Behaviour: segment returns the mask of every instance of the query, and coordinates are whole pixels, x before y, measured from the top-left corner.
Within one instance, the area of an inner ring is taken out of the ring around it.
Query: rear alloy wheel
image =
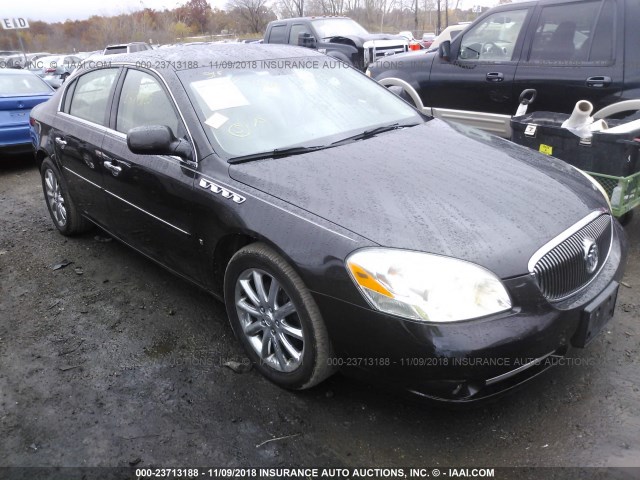
[[[57,168],[49,158],[43,161],[41,168],[42,185],[48,209],[54,224],[59,231],[65,235],[71,235],[81,233],[91,228],[91,223],[81,216],[69,194],[65,184]]]
[[[232,326],[257,369],[271,381],[285,388],[296,389],[310,388],[326,378],[334,371],[329,365],[331,348],[327,332],[317,306],[300,278],[284,259],[264,244],[257,243],[248,246],[236,253],[230,262],[225,275],[225,299]]]

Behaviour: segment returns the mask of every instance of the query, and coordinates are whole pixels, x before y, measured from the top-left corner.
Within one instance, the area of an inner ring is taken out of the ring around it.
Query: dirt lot
[[[71,240],[56,233],[44,204],[38,173],[29,157],[0,164],[0,447],[0,466],[201,466],[228,467],[322,466],[326,467],[595,466],[640,466],[640,214],[626,228],[630,242],[629,262],[614,321],[587,350],[571,352],[580,365],[556,367],[517,392],[490,405],[466,411],[450,411],[412,403],[338,375],[311,391],[291,394],[272,385],[253,371],[238,374],[222,365],[231,358],[241,362],[245,358],[228,325],[223,305],[115,241],[107,241],[99,230]],[[64,260],[71,262],[66,268],[51,269]],[[290,437],[260,445],[268,439]]]

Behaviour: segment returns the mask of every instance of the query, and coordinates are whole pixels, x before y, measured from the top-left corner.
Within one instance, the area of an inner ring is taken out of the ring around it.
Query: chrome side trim
[[[258,200],[263,202],[288,214],[293,215],[293,216],[318,227],[333,234],[337,235],[348,240],[352,242],[357,242],[357,240],[329,228],[325,226],[321,225],[316,222],[285,209],[266,200],[258,197]]]
[[[161,80],[165,87],[165,89],[169,94],[186,130],[192,146],[194,154],[194,158],[193,162],[196,163],[198,162],[198,156],[196,146],[190,129],[180,108],[179,107],[174,95],[168,84],[161,73],[157,70],[152,68],[143,67],[132,62],[118,62],[114,65],[120,65],[124,66],[133,67],[138,70],[145,70],[153,72],[157,77]]]
[[[177,230],[186,235],[191,236],[189,232],[182,229],[158,217],[147,211],[128,201],[109,191],[105,189],[93,182],[80,175],[74,171],[65,166],[63,168],[88,183],[103,191],[112,196],[144,213],[161,222]]]
[[[103,188],[99,185],[89,180],[66,166],[63,166],[64,169],[71,173],[75,175],[86,182],[101,190],[103,190]]]
[[[486,380],[485,382],[487,386],[500,382],[512,377],[525,370],[538,364],[554,354],[554,352],[551,352],[543,356],[535,359],[515,369],[505,373],[492,378]]]
[[[85,125],[91,127],[96,128],[104,133],[112,131],[107,127],[103,125],[99,124],[68,114],[60,111],[56,113],[61,116]]]
[[[528,270],[533,275],[535,266],[544,255],[587,225],[600,216],[607,213],[605,209],[592,212],[581,220],[563,232],[558,235],[538,249],[531,257],[528,263]]]
[[[424,107],[422,111],[425,113],[444,120],[460,123],[474,127],[495,134],[504,138],[511,138],[511,128],[510,124],[511,116],[507,115],[470,111],[457,110],[434,107]]]
[[[106,193],[131,206],[142,212],[163,223],[177,230],[186,235],[192,235],[188,232],[162,219],[145,210],[130,202],[107,190],[103,189]]]
[[[198,160],[198,154],[192,134],[181,110],[178,105],[174,95],[166,81],[159,71],[151,68],[142,67],[131,62],[110,62],[108,69],[114,66],[123,66],[134,67],[139,70],[147,70],[153,72],[161,80],[170,96],[183,124],[187,130],[187,134],[192,145],[194,154],[194,159],[192,162],[197,164]],[[105,132],[126,137],[126,135],[110,128],[79,118],[61,111],[62,102],[68,88],[69,83],[65,82],[67,85],[59,101],[57,113],[85,124],[96,127]],[[89,69],[82,73],[83,75],[92,71],[103,69],[106,67],[102,66]]]

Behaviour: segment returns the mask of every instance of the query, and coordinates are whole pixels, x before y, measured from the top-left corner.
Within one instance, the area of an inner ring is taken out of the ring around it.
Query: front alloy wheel
[[[254,243],[244,247],[233,256],[225,270],[224,287],[225,303],[232,328],[244,347],[255,368],[271,381],[282,387],[290,389],[303,389],[312,387],[331,375],[336,368],[331,365],[332,350],[327,331],[319,310],[312,296],[295,270],[273,249],[262,243]]]
[[[238,316],[245,336],[251,346],[263,362],[280,372],[290,372],[299,367],[302,360],[304,349],[304,339],[300,322],[296,308],[285,290],[275,278],[263,270],[257,269],[247,269],[237,278],[235,290],[235,303]]]

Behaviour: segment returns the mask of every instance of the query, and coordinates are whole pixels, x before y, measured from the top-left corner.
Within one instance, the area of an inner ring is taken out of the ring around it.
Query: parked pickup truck
[[[450,42],[443,42],[436,52],[413,52],[382,60],[369,67],[367,74],[386,85],[402,88],[402,95],[423,111],[438,117],[472,125],[508,137],[510,133],[509,120],[516,110],[520,93],[529,88],[537,89],[537,98],[529,110],[570,113],[578,100],[585,99],[594,104],[594,112],[617,101],[640,98],[640,31],[637,24],[640,14],[640,0],[541,0],[536,2],[511,3],[494,8],[480,17]]]
[[[408,52],[409,41],[404,36],[389,34],[370,34],[360,25],[352,19],[344,17],[302,17],[273,21],[268,24],[263,43],[289,44],[311,48],[343,61],[364,71],[375,60],[399,53]]]

